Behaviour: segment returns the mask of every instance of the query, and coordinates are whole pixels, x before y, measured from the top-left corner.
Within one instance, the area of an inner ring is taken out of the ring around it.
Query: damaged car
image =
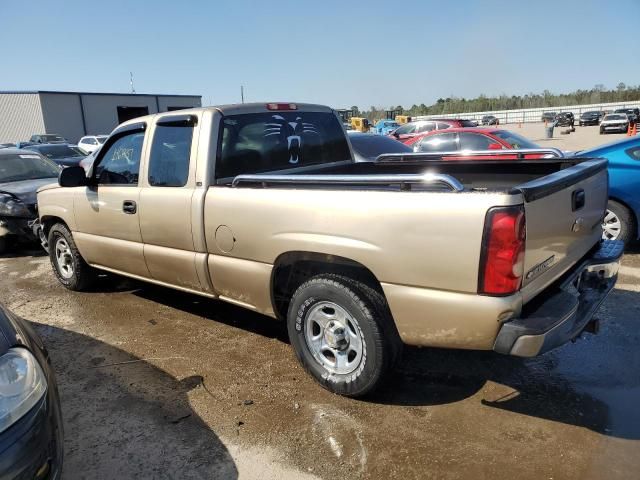
[[[61,168],[54,163],[35,152],[16,149],[1,149],[0,154],[0,254],[4,253],[15,240],[39,240],[46,249],[46,242],[39,229],[36,221],[37,217],[36,194],[39,187],[56,182]]]

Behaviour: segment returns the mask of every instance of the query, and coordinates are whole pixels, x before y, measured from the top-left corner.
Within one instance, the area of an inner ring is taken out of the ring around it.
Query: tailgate
[[[592,159],[516,187],[523,195],[526,220],[526,244],[522,290],[524,302],[528,301],[577,262],[600,240],[602,233],[601,224],[608,197],[608,184],[607,161],[602,159]]]

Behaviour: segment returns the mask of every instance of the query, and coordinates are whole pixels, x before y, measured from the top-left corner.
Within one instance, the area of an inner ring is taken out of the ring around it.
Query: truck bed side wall
[[[294,251],[318,252],[347,258],[366,266],[381,283],[389,301],[395,321],[404,340],[410,343],[445,345],[458,329],[469,323],[469,335],[459,342],[462,348],[489,348],[498,327],[497,317],[504,311],[520,307],[517,300],[498,300],[477,296],[477,275],[485,213],[491,206],[518,203],[519,196],[477,193],[411,192],[263,188],[234,188],[220,186],[209,188],[205,202],[205,226],[212,283],[217,294],[272,316],[270,284],[272,267],[279,255]],[[480,309],[483,315],[469,315],[469,302]],[[484,329],[478,324],[477,317],[491,318]],[[425,334],[425,325],[417,325],[416,318],[433,328]],[[420,326],[422,339],[413,333]]]

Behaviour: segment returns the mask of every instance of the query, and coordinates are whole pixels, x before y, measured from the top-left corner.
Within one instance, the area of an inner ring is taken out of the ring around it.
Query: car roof
[[[445,133],[450,132],[450,133],[463,132],[469,133],[490,134],[501,131],[495,128],[489,127],[452,127],[450,128],[437,130],[433,130],[427,134],[441,133]]]
[[[419,121],[443,121],[458,122],[468,120],[466,119],[461,119],[442,117],[434,117],[436,118],[432,118],[421,120],[416,120]]]

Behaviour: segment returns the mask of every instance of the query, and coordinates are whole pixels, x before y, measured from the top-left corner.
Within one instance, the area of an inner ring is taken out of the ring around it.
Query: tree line
[[[498,110],[514,110],[532,108],[543,108],[569,105],[590,104],[630,101],[640,101],[640,85],[629,86],[621,82],[613,89],[606,89],[604,85],[599,84],[588,90],[579,89],[569,93],[555,94],[546,89],[541,93],[530,93],[523,95],[514,95],[510,96],[503,94],[499,96],[491,97],[483,95],[470,99],[455,97],[440,98],[433,104],[428,106],[423,103],[419,105],[414,104],[409,109],[399,105],[388,108],[371,106],[368,110],[361,110],[356,106],[350,107],[355,116],[365,117],[374,122],[386,117],[386,110],[393,110],[398,114],[414,116],[421,115],[442,115],[471,112]]]

